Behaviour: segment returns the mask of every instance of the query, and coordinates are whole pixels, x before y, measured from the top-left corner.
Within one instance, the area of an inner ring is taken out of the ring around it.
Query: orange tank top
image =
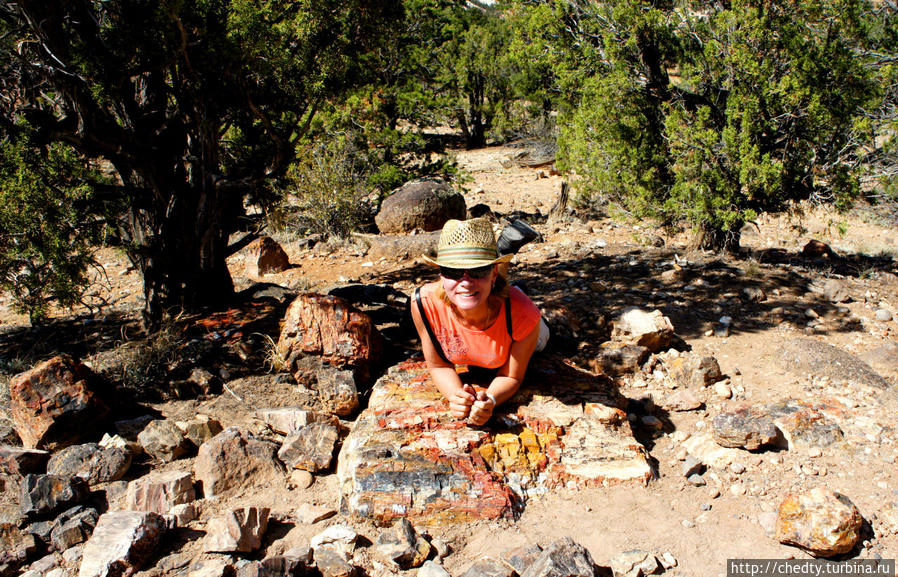
[[[513,335],[509,335],[506,324],[505,299],[495,320],[487,329],[479,330],[464,327],[457,318],[450,305],[435,295],[439,282],[433,282],[423,286],[420,291],[423,313],[431,325],[434,334],[449,361],[458,365],[471,365],[492,369],[502,367],[509,358],[512,342],[521,340],[537,327],[540,317],[540,311],[524,293],[514,286],[509,288],[509,299],[511,304]]]

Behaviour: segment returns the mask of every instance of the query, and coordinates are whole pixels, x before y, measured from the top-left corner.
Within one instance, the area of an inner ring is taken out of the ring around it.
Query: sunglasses
[[[488,265],[480,267],[468,269],[464,269],[440,267],[440,275],[445,278],[452,280],[461,280],[466,273],[470,279],[482,279],[487,277],[492,271],[494,265]]]

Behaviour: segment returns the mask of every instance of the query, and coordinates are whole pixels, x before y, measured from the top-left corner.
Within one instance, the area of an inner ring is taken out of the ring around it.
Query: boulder
[[[837,259],[838,256],[829,245],[817,240],[809,240],[803,248],[801,252],[801,256],[814,259]]]
[[[338,431],[335,425],[327,423],[312,423],[290,434],[286,439],[278,452],[278,456],[288,467],[315,472],[321,471],[330,467],[338,436]]]
[[[131,464],[132,455],[130,450],[117,447],[102,448],[94,443],[90,443],[67,447],[58,452],[51,457],[47,465],[47,473],[65,477],[77,476],[83,478],[91,486],[121,479],[128,470]]]
[[[775,443],[779,437],[779,433],[772,419],[762,410],[758,410],[748,407],[744,407],[721,413],[712,419],[712,432],[714,440],[722,447],[735,448],[744,448],[748,450],[756,450],[763,445]]]
[[[375,546],[375,553],[389,564],[395,564],[403,570],[420,567],[429,556],[432,548],[426,539],[424,539],[406,519],[399,519],[390,530],[380,533]]]
[[[51,475],[31,475],[24,476],[20,484],[20,510],[22,515],[28,518],[44,518],[84,501],[87,497],[89,492],[87,481],[78,477],[62,477]]]
[[[229,427],[205,443],[200,448],[194,464],[195,478],[202,483],[204,495],[209,498],[231,490],[245,488],[277,479],[283,478],[284,472],[276,457],[276,444],[256,438],[250,433],[237,427]]]
[[[163,462],[170,462],[188,453],[190,445],[181,430],[174,422],[167,420],[153,420],[137,435],[138,442],[147,454]]]
[[[669,349],[674,336],[674,328],[670,320],[657,310],[650,312],[645,311],[636,307],[630,307],[625,309],[615,321],[612,333],[612,339],[621,343],[642,346],[655,353]]]
[[[440,230],[449,219],[465,220],[466,211],[465,198],[444,181],[437,179],[422,179],[406,183],[394,191],[382,202],[378,213],[375,217],[375,222],[380,232],[387,234],[402,234],[416,230],[433,231]]]
[[[257,550],[261,545],[262,539],[267,529],[270,509],[263,507],[245,507],[238,509],[234,509],[209,521],[206,527],[206,535],[203,542],[203,548],[204,552],[229,553],[237,552],[248,553]]]
[[[96,377],[88,367],[66,355],[60,355],[43,362],[27,372],[17,375],[10,380],[10,414],[17,432],[26,448],[52,448],[74,442],[82,435],[91,431],[92,427],[103,420],[109,410],[93,389]]]
[[[776,536],[780,542],[800,547],[819,557],[828,557],[849,553],[859,542],[863,520],[859,512],[849,498],[844,495],[820,487],[816,487],[805,493],[799,494],[788,494],[779,507],[776,528]]]
[[[259,278],[267,274],[277,274],[290,268],[289,257],[282,247],[275,240],[268,236],[263,236],[252,241],[247,248],[246,267],[245,271],[248,278]]]
[[[162,536],[165,525],[164,519],[156,513],[148,512],[115,511],[103,514],[99,519],[93,533],[84,548],[78,577],[104,577],[116,575],[122,576],[134,574],[154,554]]]
[[[125,506],[128,510],[153,512],[162,515],[167,514],[174,506],[191,502],[197,499],[192,476],[190,472],[172,470],[170,471],[155,471],[129,483],[125,500]]]
[[[322,361],[339,369],[352,369],[357,383],[367,382],[371,375],[372,366],[379,360],[383,339],[368,316],[354,308],[342,298],[310,293],[298,296],[287,310],[278,344],[278,350],[286,365],[300,383],[304,381],[297,366],[299,360],[307,356],[320,357]]]

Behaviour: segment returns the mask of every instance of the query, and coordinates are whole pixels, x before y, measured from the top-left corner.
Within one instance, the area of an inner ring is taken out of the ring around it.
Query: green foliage
[[[98,176],[72,148],[60,143],[41,148],[32,145],[28,128],[16,128],[0,145],[0,287],[13,297],[16,309],[29,315],[32,325],[46,318],[50,301],[56,301],[60,306],[70,307],[78,303],[89,283],[87,268],[94,263],[93,254],[105,231],[105,222],[96,211],[91,183],[98,181]]]
[[[559,163],[581,175],[579,192],[620,202],[627,210],[671,224],[683,219],[694,226],[704,247],[732,248],[738,245],[740,227],[762,210],[782,210],[791,200],[808,198],[845,208],[857,194],[861,150],[873,132],[861,114],[880,97],[866,61],[858,56],[868,38],[862,15],[870,5],[861,0],[737,1],[720,4],[640,1],[602,4],[572,0],[516,2],[516,10],[530,18],[518,34],[532,45],[531,52],[542,52],[542,64],[551,68],[573,104],[560,109]]]

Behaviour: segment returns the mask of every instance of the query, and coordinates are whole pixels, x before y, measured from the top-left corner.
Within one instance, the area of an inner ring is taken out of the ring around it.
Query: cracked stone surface
[[[426,523],[462,522],[479,518],[511,517],[525,500],[559,486],[589,486],[618,483],[644,484],[654,476],[644,448],[635,440],[626,417],[623,400],[609,379],[580,371],[553,357],[534,358],[523,386],[515,397],[498,409],[486,427],[473,427],[451,417],[445,402],[432,382],[423,362],[412,361],[395,366],[373,386],[368,408],[358,418],[340,453],[337,471],[341,489],[342,510],[385,523],[404,516]]]

